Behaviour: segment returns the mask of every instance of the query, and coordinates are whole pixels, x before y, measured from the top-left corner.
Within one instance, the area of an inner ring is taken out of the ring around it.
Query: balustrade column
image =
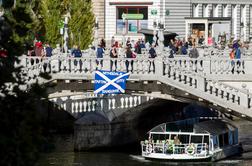
[[[205,85],[206,79],[203,77],[198,76],[196,77],[197,83],[197,89],[201,90],[201,91],[205,92]]]
[[[244,106],[246,108],[250,107],[249,106],[249,100],[248,89],[246,89],[246,85],[244,84],[243,83],[242,88],[244,91],[243,93],[239,91],[238,94],[239,92],[240,100],[240,105]]]
[[[211,72],[211,63],[210,58],[207,58],[202,61],[203,65],[202,63],[203,72],[206,74],[210,74]]]
[[[241,70],[243,67],[242,67],[244,64],[244,70],[245,74],[252,74],[252,60],[251,59],[247,59],[241,62],[241,68],[240,66]]]
[[[163,65],[162,53],[160,53],[155,59],[154,61],[155,65],[155,76],[162,76],[163,74],[163,67],[164,63]]]

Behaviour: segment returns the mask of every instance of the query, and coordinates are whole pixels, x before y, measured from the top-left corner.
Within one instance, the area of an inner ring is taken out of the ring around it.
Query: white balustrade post
[[[249,104],[249,99],[248,101],[249,96],[248,93],[248,89],[246,89],[247,85],[245,83],[244,85],[243,83],[242,88],[244,92],[243,93],[239,91],[238,94],[239,92],[240,100],[240,105],[245,106],[243,107],[248,108]]]
[[[210,58],[202,58],[204,59],[203,62],[202,66],[203,70],[203,73],[208,74],[212,73],[211,72],[211,62]]]
[[[106,54],[104,54],[103,63],[103,70],[110,71],[110,59],[109,52]],[[109,51],[109,50],[108,49],[108,51]],[[106,51],[105,50],[105,52],[106,52]]]
[[[197,76],[196,78],[197,80],[197,89],[201,90],[201,91],[205,92],[205,83],[206,81],[204,77]]]
[[[155,64],[155,76],[162,76],[163,74],[163,56],[162,51],[161,53],[156,56],[158,57],[156,57],[154,62]]]
[[[252,74],[252,59],[247,59],[243,61],[244,63],[244,70],[245,74]],[[243,63],[242,65],[241,63],[241,69],[242,67]]]

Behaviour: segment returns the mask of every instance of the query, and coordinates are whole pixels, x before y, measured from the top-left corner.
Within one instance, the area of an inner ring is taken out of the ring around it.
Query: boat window
[[[204,136],[204,141],[202,142],[209,144],[209,136]]]
[[[175,134],[171,134],[171,138],[169,139],[174,140],[174,137],[178,135]]]
[[[228,133],[225,133],[224,136],[224,146],[227,145],[229,145],[229,138],[228,140],[229,136],[228,138]]]
[[[189,135],[178,135],[178,137],[181,143],[184,144],[188,144],[189,142]]]
[[[198,136],[192,135],[191,138],[191,143],[202,143],[202,136]]]
[[[223,136],[222,134],[220,135],[219,136],[219,146],[220,148],[224,146],[224,144],[223,139],[224,141]]]

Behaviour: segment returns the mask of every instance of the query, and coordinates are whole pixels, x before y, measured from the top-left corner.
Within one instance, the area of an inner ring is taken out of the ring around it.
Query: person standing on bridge
[[[100,43],[97,48],[96,55],[97,60],[96,61],[97,66],[96,69],[97,69],[100,64],[102,69],[103,65],[103,61],[104,47],[103,49]]]
[[[151,66],[153,66],[153,72],[155,72],[155,64],[154,59],[157,55],[154,47],[155,46],[153,43],[149,51],[149,59],[150,57],[149,64],[149,72],[151,72]]]
[[[133,60],[129,60],[132,58],[133,58],[133,53],[129,45],[128,47],[127,45],[126,50],[126,54],[125,52],[126,58],[125,64],[126,66],[126,72],[129,72],[129,66],[131,65],[131,70],[130,71],[133,72]]]
[[[82,68],[82,63],[81,59],[77,59],[77,58],[81,58],[82,57],[82,53],[78,46],[76,45],[75,44],[72,52],[72,56],[75,58],[74,61],[75,71],[77,71],[78,64],[79,62],[79,70],[83,69]]]
[[[113,71],[113,67],[115,72],[117,69],[117,64],[118,52],[116,46],[116,44],[114,44],[110,51],[110,59],[111,57],[110,62],[110,71]]]

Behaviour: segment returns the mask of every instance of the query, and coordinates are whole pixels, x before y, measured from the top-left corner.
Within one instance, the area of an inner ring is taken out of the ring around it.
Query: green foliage
[[[7,21],[11,27],[13,34],[8,42],[4,43],[4,48],[6,48],[16,55],[20,55],[20,53],[24,53],[25,47],[23,47],[25,43],[29,45],[33,44],[34,35],[33,35],[37,29],[38,23],[38,21],[33,10],[34,5],[36,4],[35,2],[39,0],[16,0],[15,6],[12,7],[5,10],[5,15],[4,15]],[[13,48],[17,48],[14,50],[10,49],[11,46]],[[5,0],[3,1],[7,1],[9,0]]]
[[[25,44],[34,42],[30,35],[37,26],[37,21],[34,15],[33,6],[35,4],[35,0],[16,0],[15,6],[9,6],[5,9],[4,20],[0,30],[0,34],[10,31],[5,37],[5,39],[0,41],[0,47],[8,51],[8,56],[5,58],[0,58],[0,118],[1,116],[0,125],[0,157],[1,155],[0,165],[17,166],[31,166],[35,165],[43,138],[41,134],[42,130],[40,121],[38,108],[40,107],[42,98],[46,98],[45,89],[36,84],[35,84],[29,89],[24,90],[21,87],[26,85],[23,79],[21,70],[13,65],[18,62],[17,57],[21,55],[25,52]],[[6,3],[8,0],[4,0]]]
[[[92,5],[91,1],[85,0],[71,0],[71,9],[70,14],[71,12],[71,18],[69,22],[69,28],[72,35],[71,34],[72,37],[70,41],[71,44],[78,44],[82,50],[88,48],[88,45],[90,45],[93,39],[93,38],[94,16],[92,10]]]
[[[43,18],[43,22],[46,36],[45,34],[46,39],[44,39],[53,45],[53,46],[58,43],[61,43],[62,37],[60,34],[60,24],[61,20],[64,20],[64,15],[70,13],[69,23],[68,25],[69,29],[68,33],[70,37],[69,42],[70,40],[70,47],[77,43],[81,49],[86,49],[91,43],[93,39],[94,16],[92,10],[92,2],[89,0],[41,0],[41,14]]]
[[[59,24],[62,18],[61,17],[61,11],[60,11],[62,0],[42,0],[41,3],[41,13],[43,20],[43,24],[45,32],[45,40],[50,43],[54,48],[57,43],[61,43],[61,39],[60,30]]]

